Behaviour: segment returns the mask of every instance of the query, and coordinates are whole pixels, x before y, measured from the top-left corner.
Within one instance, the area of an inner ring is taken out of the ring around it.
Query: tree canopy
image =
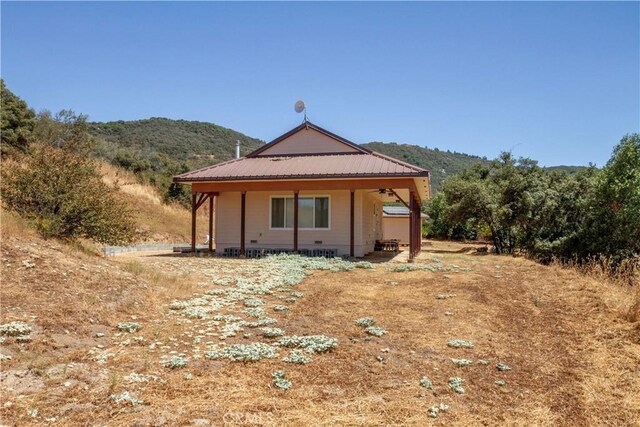
[[[34,111],[28,107],[27,103],[11,92],[6,86],[3,79],[0,79],[1,97],[0,120],[0,128],[2,147],[2,155],[8,154],[14,151],[21,152],[25,152],[32,138],[32,133],[36,124],[36,116]]]

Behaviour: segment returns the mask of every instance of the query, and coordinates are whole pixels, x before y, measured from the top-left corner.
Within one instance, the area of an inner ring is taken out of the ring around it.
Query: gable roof
[[[174,178],[174,182],[199,182],[280,179],[348,178],[361,177],[366,178],[389,177],[424,177],[429,176],[429,172],[420,168],[387,157],[375,152],[364,154],[338,154],[305,156],[301,155],[293,156],[246,157],[229,161],[179,175]]]
[[[279,144],[302,131],[307,130],[311,130],[327,137],[334,141],[344,145],[348,148],[350,152],[357,153],[371,153],[371,151],[329,131],[322,128],[308,121],[303,122],[303,123],[261,147],[248,154],[246,157],[249,158],[260,156],[269,155],[267,152],[274,148],[278,144]],[[309,153],[289,153],[284,155],[306,155]]]
[[[360,146],[309,122],[305,122],[244,157],[221,163],[185,173],[174,177],[173,182],[198,182],[265,180],[323,179],[399,177],[429,177],[429,171]],[[270,149],[298,133],[309,129],[345,146],[348,150],[341,152],[331,152],[279,154],[273,155],[267,154]]]

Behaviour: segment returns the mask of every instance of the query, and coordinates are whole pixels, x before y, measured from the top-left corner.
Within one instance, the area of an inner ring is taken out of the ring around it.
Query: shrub
[[[426,376],[425,376],[421,379],[420,384],[427,389],[432,389],[433,385],[431,379]]]
[[[428,415],[433,418],[437,418],[439,412],[444,412],[449,410],[449,405],[448,405],[444,403],[441,403],[437,406],[431,406],[428,411]]]
[[[282,359],[284,362],[296,364],[306,364],[310,362],[311,362],[311,358],[305,355],[302,350],[295,349],[291,351],[289,356]]]
[[[512,369],[507,365],[501,362],[496,365],[496,369],[502,372],[508,371]]]
[[[187,364],[187,360],[179,356],[174,356],[161,363],[166,367],[172,369],[179,369],[185,367]]]
[[[374,325],[375,324],[375,320],[371,317],[364,317],[356,320],[355,319],[355,324],[362,327],[369,327]]]
[[[449,340],[447,344],[449,347],[456,348],[465,348],[470,349],[468,348],[473,348],[473,344],[470,340],[452,339],[454,340]]]
[[[144,403],[142,399],[140,399],[134,394],[128,391],[124,391],[117,395],[111,395],[112,401],[117,404],[129,404],[133,406]]]
[[[461,359],[451,358],[451,360],[456,366],[463,367],[467,367],[471,365],[472,365],[473,362],[471,360],[465,359]]]
[[[377,326],[370,326],[365,329],[365,330],[367,334],[375,336],[380,337],[386,334],[387,332],[384,328]]]
[[[461,386],[464,382],[463,378],[457,377],[451,377],[449,380],[449,387],[455,391],[456,393],[463,394],[465,393],[465,389]]]
[[[24,156],[20,162],[9,162],[3,165],[0,187],[7,207],[33,222],[38,232],[45,238],[69,238],[86,237],[105,244],[128,244],[140,237],[132,220],[131,211],[116,196],[116,190],[103,182],[100,174],[94,164],[85,156],[70,149],[52,147],[45,145],[38,145],[31,156]]]
[[[279,337],[284,335],[284,331],[283,330],[278,328],[265,327],[261,329],[261,330],[264,337],[271,338]]]
[[[292,387],[292,382],[289,380],[285,379],[285,372],[281,370],[280,370],[272,372],[272,376],[274,379],[274,385],[279,388],[284,390],[288,390]]]
[[[9,323],[0,325],[0,335],[19,336],[28,335],[32,330],[31,326],[23,322],[15,321]]]
[[[35,113],[25,102],[14,94],[5,86],[4,81],[0,79],[1,94],[0,98],[1,102],[1,125],[0,130],[2,146],[1,148],[2,154],[10,154],[14,152],[23,152],[27,150],[29,142],[32,138],[33,130],[36,124]]]
[[[233,361],[258,361],[264,359],[270,359],[278,357],[277,348],[267,344],[256,342],[257,343],[245,344],[234,344],[219,350],[214,350],[205,354],[206,358],[214,360],[224,358]]]
[[[281,338],[278,342],[279,345],[291,348],[303,348],[310,353],[319,353],[327,351],[337,346],[337,339],[323,335],[314,335],[312,336],[289,336]]]
[[[127,332],[132,333],[136,332],[141,329],[141,325],[137,323],[133,322],[122,322],[117,325],[117,329]]]

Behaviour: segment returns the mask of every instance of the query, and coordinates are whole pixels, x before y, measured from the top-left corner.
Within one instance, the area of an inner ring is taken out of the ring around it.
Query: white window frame
[[[331,231],[331,219],[332,205],[331,196],[326,194],[316,194],[310,195],[304,194],[306,195],[298,195],[299,198],[314,198],[313,222],[315,226],[315,198],[328,198],[328,227],[324,228],[305,228],[299,227],[298,230],[311,231]],[[294,199],[294,195],[271,195],[269,198],[269,204],[268,208],[269,214],[269,229],[276,231],[289,231],[293,230],[293,227],[272,227],[272,213],[273,199]],[[285,202],[285,225],[286,223],[286,200]]]

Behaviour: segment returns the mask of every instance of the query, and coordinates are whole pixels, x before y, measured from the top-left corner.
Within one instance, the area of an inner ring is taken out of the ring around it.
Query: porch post
[[[240,248],[240,256],[245,256],[245,223],[246,217],[245,219],[246,213],[246,193],[244,190],[241,194],[241,225]]]
[[[417,256],[420,251],[421,243],[420,215],[420,210],[418,200],[417,202],[417,198],[414,202],[415,210],[415,221],[416,244],[415,253]]]
[[[410,235],[409,254],[409,262],[413,262],[414,258],[415,246],[416,235],[415,230],[415,208],[414,193],[411,191],[409,194],[409,228]]]
[[[355,190],[351,190],[350,193],[350,256],[354,258],[355,229]]]
[[[197,210],[196,203],[196,193],[192,193],[192,213],[191,236],[191,252],[194,253],[196,252],[196,214]]]
[[[209,252],[212,252],[213,234],[213,217],[214,201],[214,197],[215,197],[213,193],[209,193],[209,235],[208,248]]]
[[[293,249],[296,253],[298,250],[298,238],[299,216],[299,192],[296,190],[294,193],[294,213],[293,236]]]

